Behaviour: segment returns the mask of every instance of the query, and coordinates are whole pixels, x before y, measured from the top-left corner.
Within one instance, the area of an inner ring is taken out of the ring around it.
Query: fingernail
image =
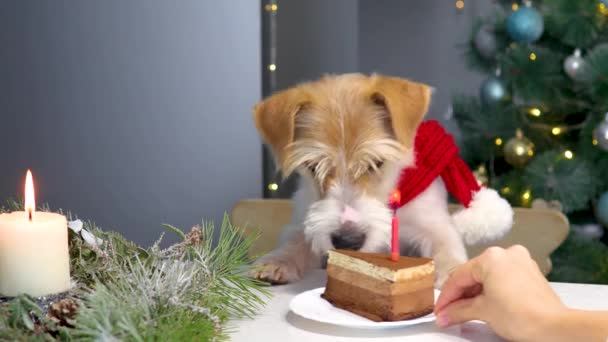
[[[436,324],[440,327],[447,327],[449,324],[449,318],[447,314],[448,313],[442,312],[438,314],[437,315],[436,320]]]

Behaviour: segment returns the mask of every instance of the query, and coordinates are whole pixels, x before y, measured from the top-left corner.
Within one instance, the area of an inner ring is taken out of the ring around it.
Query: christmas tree
[[[467,66],[488,76],[480,86],[480,93],[472,96],[459,94],[453,98],[454,117],[462,131],[461,142],[462,153],[481,181],[496,189],[516,207],[544,206],[560,210],[568,216],[572,225],[593,223],[600,234],[602,225],[608,228],[608,0],[544,0],[531,2],[496,1],[496,12],[486,18],[480,18],[473,24],[471,37],[465,48]],[[573,230],[567,240],[553,255],[554,270],[550,276],[553,280],[576,282],[608,283],[608,231],[604,232],[603,242]]]

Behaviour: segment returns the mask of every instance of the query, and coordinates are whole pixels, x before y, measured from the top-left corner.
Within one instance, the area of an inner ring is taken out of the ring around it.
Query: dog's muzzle
[[[331,241],[333,245],[336,249],[359,250],[363,245],[365,241],[366,235],[365,233],[353,228],[349,227],[345,227],[331,234]]]

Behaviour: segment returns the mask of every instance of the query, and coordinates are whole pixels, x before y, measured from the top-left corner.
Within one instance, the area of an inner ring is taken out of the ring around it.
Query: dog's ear
[[[432,88],[423,84],[410,81],[404,79],[373,75],[371,77],[372,85],[371,100],[378,105],[385,107],[389,115],[390,125],[397,140],[405,146],[409,148],[413,147],[414,138],[418,127],[429,108]]]
[[[283,168],[283,163],[285,160],[286,147],[293,142],[295,131],[295,122],[296,114],[309,102],[305,92],[297,87],[285,90],[277,93],[257,104],[254,108],[253,114],[256,127],[263,139],[272,149],[279,167]]]

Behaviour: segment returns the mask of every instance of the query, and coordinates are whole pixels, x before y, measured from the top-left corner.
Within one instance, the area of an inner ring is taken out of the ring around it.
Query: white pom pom
[[[510,230],[513,223],[513,211],[510,205],[505,199],[501,198],[495,190],[484,187],[479,191],[473,195],[473,198],[468,208],[463,208],[452,215],[455,226],[458,231],[467,245],[473,245],[482,242],[492,241],[501,238]]]

